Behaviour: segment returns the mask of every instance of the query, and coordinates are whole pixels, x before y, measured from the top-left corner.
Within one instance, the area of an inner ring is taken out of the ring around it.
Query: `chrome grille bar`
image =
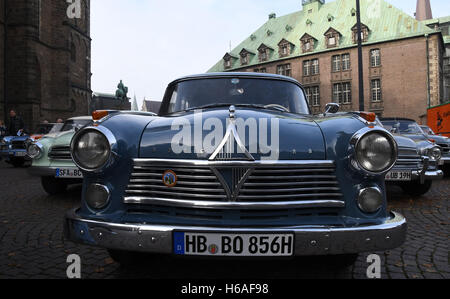
[[[66,146],[54,146],[56,147],[52,147],[49,151],[48,156],[50,159],[59,160],[72,160],[70,152],[70,147]]]
[[[124,203],[129,204],[162,205],[173,207],[180,207],[210,209],[251,209],[260,210],[279,208],[289,209],[294,208],[341,208],[345,206],[335,173],[334,161],[231,161],[185,160],[145,159],[135,159],[132,174],[125,193]],[[164,186],[162,175],[169,170],[175,171],[178,179],[176,186],[172,187]],[[226,180],[220,171],[230,171],[231,175]]]

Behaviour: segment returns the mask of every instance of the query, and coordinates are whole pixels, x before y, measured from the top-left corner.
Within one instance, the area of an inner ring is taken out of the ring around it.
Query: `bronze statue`
[[[128,91],[128,87],[126,87],[123,83],[121,79],[120,82],[117,87],[116,94],[115,94],[117,98],[121,99],[123,101],[127,101],[128,99],[127,95]]]

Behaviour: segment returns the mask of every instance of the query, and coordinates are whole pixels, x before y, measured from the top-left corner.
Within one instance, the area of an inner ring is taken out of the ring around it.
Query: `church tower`
[[[416,15],[415,13],[416,19],[416,20],[421,21],[432,19],[432,12],[430,2],[430,0],[418,0],[417,2]]]

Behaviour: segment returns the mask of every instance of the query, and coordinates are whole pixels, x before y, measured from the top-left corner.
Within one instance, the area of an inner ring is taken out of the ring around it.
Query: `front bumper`
[[[444,162],[440,164],[450,164],[450,156],[444,156],[441,158],[441,162]]]
[[[139,224],[121,224],[96,221],[80,218],[75,210],[71,210],[65,215],[64,228],[66,238],[77,243],[92,245],[109,249],[160,254],[173,254],[173,235],[174,231],[190,232],[229,233],[229,232],[262,233],[282,232],[287,233],[291,232],[295,234],[295,256],[331,255],[366,252],[383,251],[401,246],[405,241],[407,229],[406,219],[402,215],[393,212],[390,219],[383,223],[378,225],[350,227],[308,226],[253,228],[237,228],[197,227]]]

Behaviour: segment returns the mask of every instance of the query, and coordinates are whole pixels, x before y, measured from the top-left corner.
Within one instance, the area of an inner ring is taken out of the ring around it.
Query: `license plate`
[[[83,178],[83,176],[82,172],[78,169],[57,169],[56,171],[56,175],[54,175],[58,178]]]
[[[386,180],[389,181],[411,181],[412,179],[412,175],[411,171],[390,171],[386,176]]]
[[[14,155],[16,157],[24,157],[28,154],[25,152],[15,152]]]
[[[286,257],[293,256],[294,252],[294,234],[233,234],[211,233],[200,233],[174,232],[174,253],[177,255],[202,256],[213,256],[256,257],[266,256],[269,257]]]

